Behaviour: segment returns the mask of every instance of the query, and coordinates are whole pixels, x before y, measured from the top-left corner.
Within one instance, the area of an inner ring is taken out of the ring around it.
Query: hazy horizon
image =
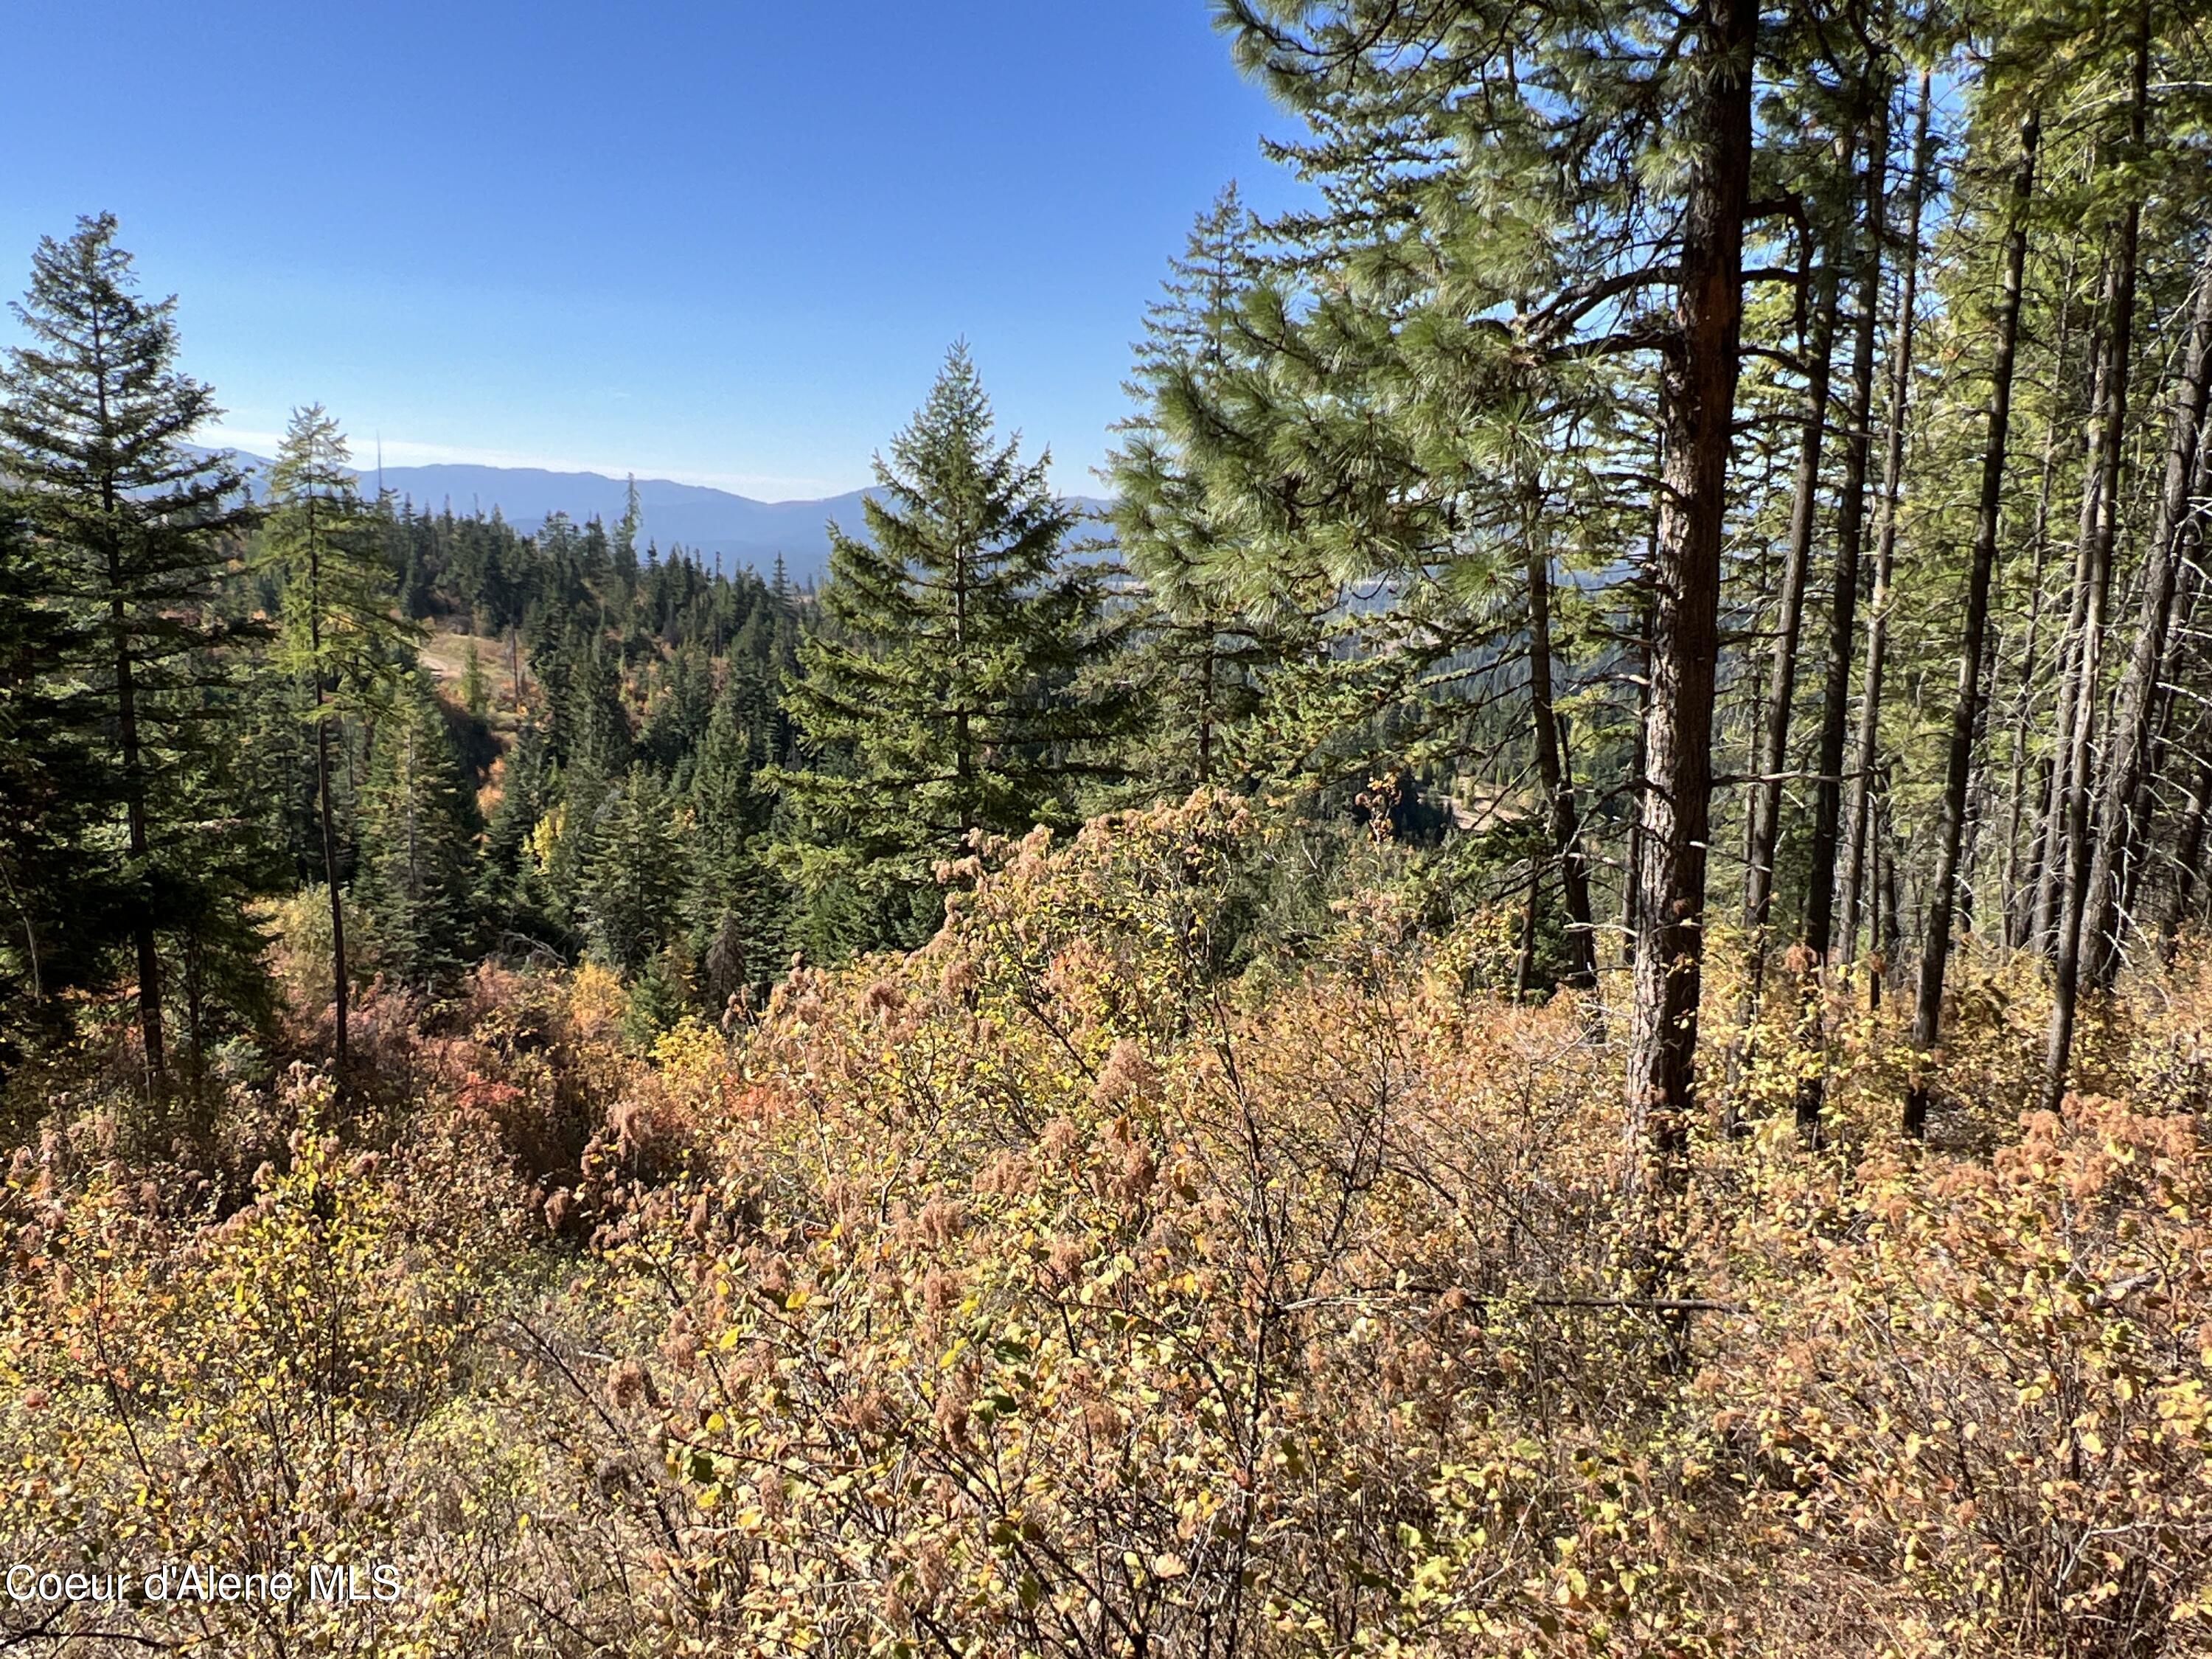
[[[294,405],[319,401],[339,417],[367,465],[474,465],[662,477],[769,501],[822,499],[868,485],[870,460],[921,401],[951,341],[969,340],[1004,428],[1053,453],[1058,489],[1091,493],[1145,308],[1193,218],[1232,177],[1261,206],[1288,203],[1297,187],[1259,155],[1258,134],[1284,125],[1191,0],[1148,0],[1066,15],[994,0],[914,29],[908,12],[878,3],[847,12],[834,42],[811,18],[691,11],[625,30],[573,3],[518,11],[397,4],[362,15],[250,4],[189,16],[135,0],[103,15],[103,118],[84,124],[69,78],[28,76],[0,116],[0,138],[46,158],[0,206],[0,289],[20,294],[38,236],[68,234],[80,214],[113,210],[147,292],[179,295],[184,367],[215,386],[227,416],[203,441],[268,453]],[[80,49],[82,19],[59,9],[17,20],[21,60],[64,59]],[[209,89],[186,147],[167,135],[178,84]],[[343,76],[301,75],[301,64],[345,65]]]

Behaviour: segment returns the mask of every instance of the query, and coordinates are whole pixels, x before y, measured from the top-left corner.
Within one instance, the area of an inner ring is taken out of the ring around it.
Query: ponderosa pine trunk
[[[1638,920],[1626,1081],[1627,1179],[1632,1195],[1645,1199],[1679,1191],[1686,1181],[1700,990],[1722,558],[1735,395],[1741,364],[1742,245],[1751,177],[1753,58],[1759,12],[1756,0],[1701,0],[1688,18],[1698,92],[1684,118],[1690,146],[1674,325],[1661,351],[1661,421],[1664,439],[1657,533],[1650,554],[1650,696],[1641,790]],[[1647,1277],[1668,1273],[1674,1244],[1663,1224],[1643,1255]]]
[[[2021,156],[2013,180],[2003,254],[2003,278],[1992,353],[1989,410],[1959,668],[1937,834],[1936,861],[1929,891],[1928,911],[1916,996],[1912,1040],[1915,1059],[1903,1110],[1903,1128],[1912,1138],[1924,1135],[1929,1099],[1925,1059],[1937,1042],[1982,685],[1985,632],[1998,543],[2022,294],[2027,226],[2040,130],[2039,118],[2032,113],[2021,128]]]

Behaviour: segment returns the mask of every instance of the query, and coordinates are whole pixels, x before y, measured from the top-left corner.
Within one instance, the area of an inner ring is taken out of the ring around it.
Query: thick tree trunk
[[[2014,368],[2022,298],[2027,220],[2039,138],[2039,119],[2032,113],[2021,129],[2021,156],[2012,188],[2004,253],[2002,295],[1996,320],[1989,410],[1958,678],[1937,834],[1936,861],[1929,891],[1928,915],[1916,997],[1913,1036],[1915,1060],[1903,1112],[1903,1129],[1916,1138],[1924,1133],[1929,1097],[1925,1061],[1938,1039],[1980,693],[1990,595],[1997,550]]]
[[[1734,410],[1741,356],[1742,241],[1751,170],[1753,56],[1759,17],[1757,0],[1702,0],[1692,15],[1700,94],[1684,129],[1692,147],[1682,238],[1676,331],[1662,350],[1661,408],[1665,441],[1657,535],[1651,553],[1650,692],[1642,788],[1637,942],[1626,1084],[1628,1182],[1632,1194],[1674,1193],[1686,1182],[1702,961],[1719,594]],[[1662,1235],[1644,1255],[1652,1276],[1667,1273],[1674,1244]]]
[[[2082,542],[2087,611],[2077,650],[2073,723],[2067,742],[2064,892],[2053,957],[2053,1001],[2046,1049],[2041,1104],[2054,1111],[2063,1099],[2072,1054],[2091,867],[2091,769],[2103,632],[2120,506],[2118,496],[2136,298],[2142,204],[2131,199],[2123,216],[2109,292],[2111,319],[2103,398],[2099,410],[2092,489],[2085,501]],[[2148,3],[2139,11],[2129,155],[2140,154],[2145,131],[2149,52]]]
[[[1930,76],[1924,71],[1921,76],[1911,173],[1908,183],[1899,310],[1893,330],[1882,489],[1859,724],[1852,772],[1851,834],[1843,905],[1845,960],[1854,957],[1869,862],[1873,852],[1873,780],[1878,746],[1887,640],[1912,366],[1920,232],[1926,182],[1933,155],[1930,130]]]
[[[2088,883],[2082,950],[2086,974],[2093,988],[2110,989],[2123,960],[2122,936],[2130,921],[2118,901],[2119,878],[2128,848],[2140,843],[2148,799],[2150,750],[2160,680],[2179,591],[2179,555],[2212,367],[2212,261],[2200,273],[2184,362],[2175,394],[2166,471],[2144,569],[2140,617],[2106,747],[2108,760]]]

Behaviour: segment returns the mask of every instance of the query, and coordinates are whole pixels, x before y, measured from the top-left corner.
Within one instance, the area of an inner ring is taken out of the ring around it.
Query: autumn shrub
[[[661,1193],[608,1231],[610,1253],[664,1309],[654,1344],[611,1370],[606,1386],[693,1511],[680,1569],[716,1613],[698,1632],[709,1649],[1039,1653],[1420,1651],[1698,1640],[1699,1612],[1665,1541],[1686,1463],[1652,1450],[1698,1437],[1668,1403],[1665,1324],[1617,1295],[1612,1129],[1589,1103],[1607,1085],[1577,1011],[1468,1001],[1450,948],[1418,951],[1390,902],[1345,905],[1321,960],[1258,1006],[1239,1004],[1206,936],[1210,900],[1249,830],[1236,803],[1201,799],[1187,808],[1101,821],[1057,850],[1041,835],[978,860],[939,939],[908,959],[793,976],[745,1050],[714,1121],[719,1178],[689,1199]]]
[[[2212,1636],[2211,1323],[2212,1180],[2193,1121],[2178,1114],[2140,1115],[2112,1099],[2072,1097],[2063,1115],[2031,1113],[2018,1139],[1986,1161],[1882,1149],[1838,1179],[1793,1157],[1776,1160],[1751,1200],[1729,1218],[1723,1293],[1741,1299],[1742,1316],[1719,1322],[1697,1395],[1711,1403],[1747,1502],[1743,1549],[1780,1595],[1799,1606],[1847,1607],[1864,1620],[1869,1652],[2124,1655],[2199,1650]]]
[[[1623,1184],[1617,990],[1515,1000],[1516,916],[1443,902],[1384,839],[1350,851],[1288,935],[1254,921],[1312,848],[1235,799],[1209,795],[974,851],[945,869],[946,925],[920,951],[793,972],[755,1020],[674,1022],[641,1048],[629,992],[609,973],[483,969],[434,1014],[371,1019],[399,1109],[347,1110],[310,1066],[235,1090],[223,1113],[231,1163],[137,1155],[92,1093],[56,1107],[8,1176],[0,1530],[22,1559],[77,1563],[169,1555],[393,1561],[406,1593],[366,1610],[133,1611],[132,1633],[202,1654],[1261,1656],[2179,1654],[2208,1650],[2208,1167],[2199,1133],[2212,970],[2188,960],[2090,1011],[2093,1093],[2027,1115],[2044,996],[2030,968],[1968,946],[1941,1050],[1915,1054],[1898,996],[1778,958],[1754,1000],[1735,944],[1714,940],[1704,1095],[1668,1270],[1632,1252],[1649,1201]],[[1917,1066],[1942,1102],[1929,1144],[1903,1141],[1896,1109]],[[1790,1109],[1808,1077],[1825,1081],[1822,1143],[1801,1142]]]
[[[433,1130],[390,1154],[349,1151],[316,1121],[331,1110],[326,1085],[303,1074],[292,1085],[308,1093],[283,1167],[263,1170],[251,1202],[218,1218],[203,1177],[179,1167],[131,1172],[109,1156],[94,1124],[16,1152],[0,1200],[11,1250],[0,1322],[0,1399],[11,1468],[0,1486],[0,1548],[12,1562],[64,1571],[125,1572],[134,1583],[163,1564],[300,1575],[303,1589],[289,1601],[51,1607],[36,1629],[54,1642],[141,1642],[201,1652],[447,1653],[491,1586],[483,1574],[502,1540],[466,1541],[470,1490],[496,1480],[514,1437],[482,1432],[492,1401],[471,1397],[469,1360],[517,1243],[503,1176],[482,1146]],[[303,1586],[311,1563],[394,1568],[400,1599],[356,1604],[309,1597]]]

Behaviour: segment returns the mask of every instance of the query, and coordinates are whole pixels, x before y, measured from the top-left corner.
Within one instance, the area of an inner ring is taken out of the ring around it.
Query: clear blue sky
[[[1235,71],[1204,0],[783,0],[319,4],[127,0],[9,7],[9,94],[0,100],[0,290],[20,295],[37,235],[68,232],[78,213],[113,210],[149,290],[179,294],[185,368],[217,388],[228,442],[264,448],[293,404],[320,399],[345,422],[364,461],[380,432],[386,459],[574,467],[704,482],[771,499],[823,495],[866,482],[869,458],[920,401],[949,342],[967,337],[1003,422],[1052,447],[1062,489],[1091,491],[1143,308],[1195,215],[1232,176],[1263,210],[1295,188],[1259,157],[1256,136],[1292,125]]]

